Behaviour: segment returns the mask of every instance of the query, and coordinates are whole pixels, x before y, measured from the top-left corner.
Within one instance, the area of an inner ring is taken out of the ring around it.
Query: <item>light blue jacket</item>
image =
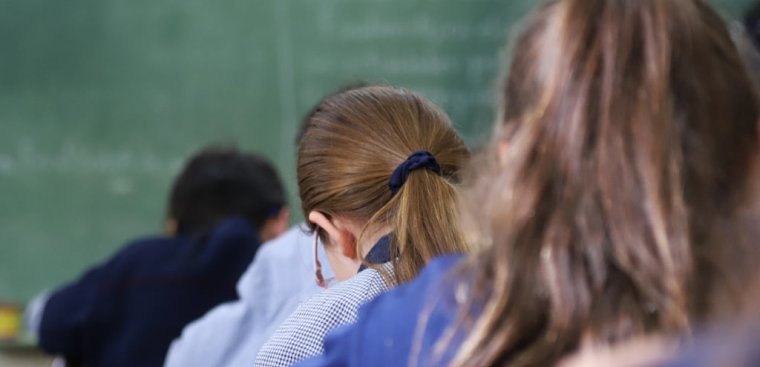
[[[204,316],[185,327],[181,336],[172,344],[165,362],[165,367],[192,366],[251,366],[260,348],[284,319],[292,313],[300,303],[322,289],[316,286],[313,263],[313,236],[308,236],[301,226],[295,226],[281,236],[262,245],[253,262],[240,279],[237,287],[240,300],[220,305],[210,311]],[[325,278],[333,277],[333,273],[320,244],[319,253]]]

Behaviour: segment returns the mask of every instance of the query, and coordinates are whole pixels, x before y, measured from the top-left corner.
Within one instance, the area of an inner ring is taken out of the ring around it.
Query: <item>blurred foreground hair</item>
[[[452,364],[456,366],[550,366],[585,342],[608,344],[651,333],[679,334],[689,331],[694,318],[702,318],[714,311],[706,295],[720,288],[729,293],[732,277],[741,277],[743,256],[749,252],[736,218],[745,196],[758,146],[758,99],[751,80],[720,17],[702,0],[557,0],[546,3],[534,14],[519,37],[504,88],[502,120],[482,174],[471,193],[474,217],[491,247],[464,267],[473,274],[459,324],[468,334]]]

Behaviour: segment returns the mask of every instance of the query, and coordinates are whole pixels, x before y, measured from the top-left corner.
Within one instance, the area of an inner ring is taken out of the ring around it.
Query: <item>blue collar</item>
[[[390,235],[386,235],[381,238],[378,241],[370,250],[365,257],[366,262],[370,264],[382,264],[391,261],[390,250]],[[367,268],[365,264],[362,264],[359,269],[360,272]]]

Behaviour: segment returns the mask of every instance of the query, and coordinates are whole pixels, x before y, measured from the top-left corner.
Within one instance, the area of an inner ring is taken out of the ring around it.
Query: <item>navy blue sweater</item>
[[[186,324],[200,317],[216,305],[237,298],[236,283],[253,258],[261,242],[253,230],[243,218],[230,218],[219,223],[211,233],[201,238],[194,238],[184,235],[172,237],[155,237],[138,240],[127,245],[108,261],[87,271],[80,279],[54,292],[44,308],[39,335],[40,346],[48,353],[65,356],[68,361],[89,366],[161,366],[170,343],[179,335]]]

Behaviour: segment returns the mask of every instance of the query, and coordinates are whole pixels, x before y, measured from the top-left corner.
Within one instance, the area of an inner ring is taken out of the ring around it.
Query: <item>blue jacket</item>
[[[445,331],[449,330],[458,314],[454,293],[456,281],[449,271],[461,260],[462,255],[451,255],[435,259],[429,264],[414,281],[398,287],[378,297],[361,308],[358,318],[355,324],[338,328],[325,339],[323,355],[305,361],[297,366],[303,367],[328,366],[340,367],[345,366],[407,366],[412,359],[416,359],[419,366],[447,365],[458,349],[462,339],[456,336],[439,359],[431,351]],[[419,315],[429,315],[424,332],[418,333]],[[413,346],[419,342],[419,352],[413,350]]]
[[[259,237],[243,218],[231,218],[221,222],[206,236],[197,238],[181,235],[170,237],[155,237],[138,240],[127,245],[108,261],[89,270],[78,280],[54,292],[45,306],[39,332],[39,344],[48,353],[66,356],[67,360],[89,366],[161,366],[171,341],[179,336],[184,326],[220,303],[237,299],[236,282],[252,260],[260,244]]]

